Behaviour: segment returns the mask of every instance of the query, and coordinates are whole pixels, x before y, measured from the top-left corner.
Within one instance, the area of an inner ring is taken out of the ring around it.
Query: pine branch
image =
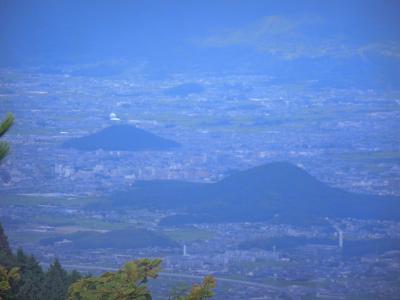
[[[6,117],[2,123],[0,125],[0,137],[4,135],[8,130],[10,128],[14,121],[14,117],[12,113],[8,113],[6,116]]]
[[[8,154],[9,150],[9,148],[10,148],[8,144],[4,142],[0,142],[0,161]]]
[[[6,116],[6,117],[2,123],[0,125],[0,137],[4,135],[12,125],[14,121],[14,116],[10,113],[9,112]],[[10,149],[9,145],[5,142],[0,142],[0,161],[7,155]]]

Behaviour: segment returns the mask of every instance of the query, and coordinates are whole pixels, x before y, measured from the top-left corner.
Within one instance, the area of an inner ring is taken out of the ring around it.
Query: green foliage
[[[169,294],[168,300],[176,300],[184,298],[190,291],[190,285],[187,284],[182,282],[180,282],[172,288]]]
[[[80,280],[82,277],[81,273],[75,270],[72,271],[72,272],[68,274],[68,287],[72,284]]]
[[[0,137],[4,135],[8,130],[10,128],[14,121],[14,117],[13,114],[9,113],[6,116],[6,117],[0,125]]]
[[[62,267],[58,260],[56,259],[53,264],[51,264],[49,269],[45,275],[43,283],[43,287],[40,294],[39,299],[54,300],[66,299],[68,291],[68,275],[66,271]]]
[[[10,113],[9,112],[6,116],[6,117],[0,125],[0,137],[2,137],[9,129],[12,125],[14,121],[14,118],[12,114]],[[0,142],[0,161],[8,154],[9,150],[9,145],[5,142]]]
[[[12,254],[10,246],[8,243],[8,239],[7,236],[4,232],[3,226],[2,226],[0,222],[0,251],[5,253],[6,254],[11,256]]]
[[[147,300],[152,299],[150,292],[146,285],[149,278],[154,279],[159,275],[161,260],[157,259],[153,260],[145,259],[129,262],[119,271],[106,273],[99,277],[90,277],[82,278],[79,272],[75,271],[68,273],[56,259],[47,272],[43,272],[42,268],[34,257],[26,255],[20,248],[16,255],[12,254],[7,238],[0,223],[0,276],[0,300],[34,300],[38,299],[45,300],[58,300],[62,299],[77,300]],[[187,288],[171,292],[170,300],[204,300],[212,297],[212,290],[215,286],[215,280],[211,277],[206,277],[201,285],[193,285],[189,293]]]
[[[150,292],[145,284],[148,280],[148,278],[156,278],[160,269],[161,260],[157,259],[154,260],[144,259],[133,261],[125,264],[124,268],[116,272],[108,272],[99,277],[95,277],[82,279],[70,286],[69,293],[69,300],[129,300],[133,299],[138,300],[145,300],[152,299]]]
[[[21,271],[21,278],[18,283],[17,288],[15,292],[17,300],[35,300],[41,292],[43,286],[43,282],[45,275],[41,267],[37,261],[33,256],[26,256],[22,250],[23,249],[19,249],[16,256],[17,265],[18,265]]]
[[[203,300],[211,298],[213,296],[213,292],[212,290],[216,287],[216,283],[215,279],[211,276],[206,276],[203,281],[202,284],[193,286],[189,294],[189,295],[176,299],[179,300]]]
[[[99,277],[94,277],[82,279],[76,282],[70,286],[68,300],[151,300],[152,298],[149,290],[146,285],[149,278],[155,279],[158,275],[160,268],[161,260],[157,259],[153,260],[145,259],[138,260],[126,263],[122,269],[116,272],[109,272],[104,274]],[[204,300],[213,297],[213,290],[216,285],[215,279],[210,276],[206,276],[201,284],[193,285],[189,293],[186,288],[172,291],[170,295],[169,299],[174,300]]]
[[[10,263],[11,261],[12,252],[8,242],[8,239],[5,233],[1,223],[0,224],[0,264],[2,265],[6,265]]]
[[[74,271],[68,274],[61,266],[57,259],[50,267],[46,274],[42,269],[37,260],[32,256],[27,256],[20,248],[15,256],[10,249],[7,237],[0,222],[0,300],[4,299],[26,300],[58,300],[67,299],[68,293],[68,287],[73,283],[81,278],[80,272]]]
[[[5,299],[12,299],[13,297],[12,289],[13,285],[20,279],[19,267],[14,267],[10,269],[8,269],[0,265],[0,300]]]

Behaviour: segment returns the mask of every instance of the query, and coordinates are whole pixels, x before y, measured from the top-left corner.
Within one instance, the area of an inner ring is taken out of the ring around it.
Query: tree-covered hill
[[[97,207],[134,207],[160,209],[175,209],[180,214],[168,217],[162,221],[162,224],[177,224],[197,222],[254,221],[268,220],[278,217],[283,221],[301,223],[314,218],[337,217],[351,217],[365,219],[400,219],[399,198],[354,193],[331,187],[317,180],[301,168],[286,162],[277,162],[267,164],[236,173],[216,183],[208,184],[167,181],[157,181],[139,182],[129,191],[116,193],[111,196],[108,202],[99,203]]]

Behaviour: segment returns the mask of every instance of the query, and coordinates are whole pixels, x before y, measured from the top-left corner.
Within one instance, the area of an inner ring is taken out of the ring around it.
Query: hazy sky
[[[367,0],[353,1],[217,1],[213,0],[191,1],[96,1],[0,0],[0,65],[14,65],[42,63],[73,63],[109,59],[123,59],[162,63],[169,63],[173,66],[197,64],[210,66],[217,62],[225,61],[229,63],[256,64],[260,61],[294,61],[304,59],[354,59],[377,58],[392,61],[386,65],[398,64],[400,59],[400,27],[398,15],[400,8],[400,1]]]

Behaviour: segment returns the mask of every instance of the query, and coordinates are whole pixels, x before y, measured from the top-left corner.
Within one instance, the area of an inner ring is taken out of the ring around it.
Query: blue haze
[[[156,299],[164,299],[179,280],[191,284],[206,273],[217,276],[216,299],[245,299],[265,297],[269,299],[398,299],[400,290],[400,0],[313,1],[303,0],[197,0],[121,1],[115,0],[0,0],[0,116],[11,110],[17,121],[4,138],[11,146],[10,155],[0,164],[0,219],[9,237],[13,250],[22,247],[46,266],[57,256],[65,267],[100,273],[118,268],[126,261],[144,257],[162,257],[165,275],[151,287]]]

